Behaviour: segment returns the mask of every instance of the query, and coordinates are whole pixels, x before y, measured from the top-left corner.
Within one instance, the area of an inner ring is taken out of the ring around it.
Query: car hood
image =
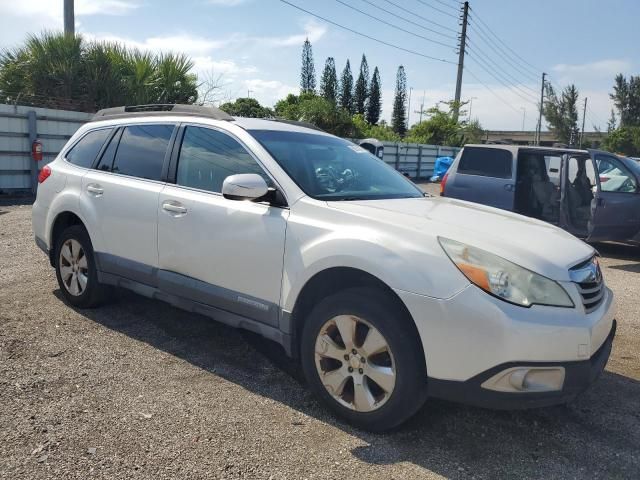
[[[535,272],[559,281],[570,281],[568,270],[573,266],[593,256],[595,251],[592,247],[565,231],[548,223],[502,210],[474,203],[451,199],[435,197],[400,199],[331,202],[332,207],[406,230],[407,228],[418,234],[450,238],[485,250]]]

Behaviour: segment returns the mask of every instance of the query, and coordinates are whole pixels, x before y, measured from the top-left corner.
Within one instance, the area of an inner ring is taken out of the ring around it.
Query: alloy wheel
[[[343,406],[358,412],[370,412],[378,409],[390,398],[396,383],[396,372],[394,359],[388,342],[378,330],[362,318],[351,315],[339,315],[328,320],[321,328],[315,343],[315,361],[317,372],[322,383],[330,395]]]
[[[86,289],[89,275],[87,257],[85,251],[80,243],[74,239],[69,239],[64,242],[60,251],[59,264],[60,274],[63,284],[68,292],[74,296],[79,296],[83,294]]]

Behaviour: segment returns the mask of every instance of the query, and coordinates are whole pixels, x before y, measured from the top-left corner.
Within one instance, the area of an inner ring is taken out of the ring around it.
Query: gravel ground
[[[497,412],[431,400],[407,426],[383,436],[361,432],[336,420],[317,404],[302,383],[294,366],[262,341],[201,317],[125,292],[118,292],[113,304],[91,311],[78,311],[63,303],[52,268],[32,240],[29,205],[0,205],[0,478],[15,479],[64,478],[329,478],[640,478],[640,305],[640,249],[621,246],[600,245],[606,279],[617,296],[619,329],[607,371],[589,391],[569,406],[517,412]]]

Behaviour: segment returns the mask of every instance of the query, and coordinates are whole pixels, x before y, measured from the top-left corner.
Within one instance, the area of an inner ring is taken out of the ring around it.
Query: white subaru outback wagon
[[[82,309],[98,305],[112,286],[123,287],[236,327],[250,330],[282,345],[287,353],[300,361],[311,389],[335,412],[357,426],[374,430],[390,429],[411,417],[432,396],[493,408],[526,408],[568,402],[588,387],[603,370],[609,356],[615,330],[613,294],[604,284],[595,249],[550,224],[504,211],[452,199],[430,197],[382,161],[356,145],[303,124],[270,120],[234,118],[214,108],[174,105],[107,108],[78,130],[56,159],[42,169],[33,214],[34,241],[48,254],[66,301]]]

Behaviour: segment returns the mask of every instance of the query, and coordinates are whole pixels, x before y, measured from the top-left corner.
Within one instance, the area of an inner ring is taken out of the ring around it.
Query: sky
[[[182,52],[191,56],[200,79],[221,77],[220,101],[250,95],[269,107],[288,93],[299,93],[301,46],[307,37],[312,44],[318,81],[327,57],[334,56],[339,75],[348,58],[355,78],[365,53],[371,72],[376,65],[380,69],[383,91],[383,118],[390,119],[397,67],[403,64],[407,74],[407,85],[411,88],[410,123],[417,122],[422,103],[425,110],[454,97],[458,57],[456,51],[459,5],[456,0],[287,0],[310,14],[278,0],[75,0],[76,30],[87,38],[118,41],[144,50]],[[471,102],[471,117],[478,118],[485,129],[501,130],[535,129],[542,71],[557,89],[574,82],[580,93],[580,103],[587,97],[586,130],[605,129],[612,105],[609,95],[616,74],[640,75],[640,48],[638,40],[639,0],[472,0],[461,100]],[[0,49],[18,46],[30,33],[62,29],[63,0],[0,0]],[[337,24],[373,38],[367,38],[347,30]]]

